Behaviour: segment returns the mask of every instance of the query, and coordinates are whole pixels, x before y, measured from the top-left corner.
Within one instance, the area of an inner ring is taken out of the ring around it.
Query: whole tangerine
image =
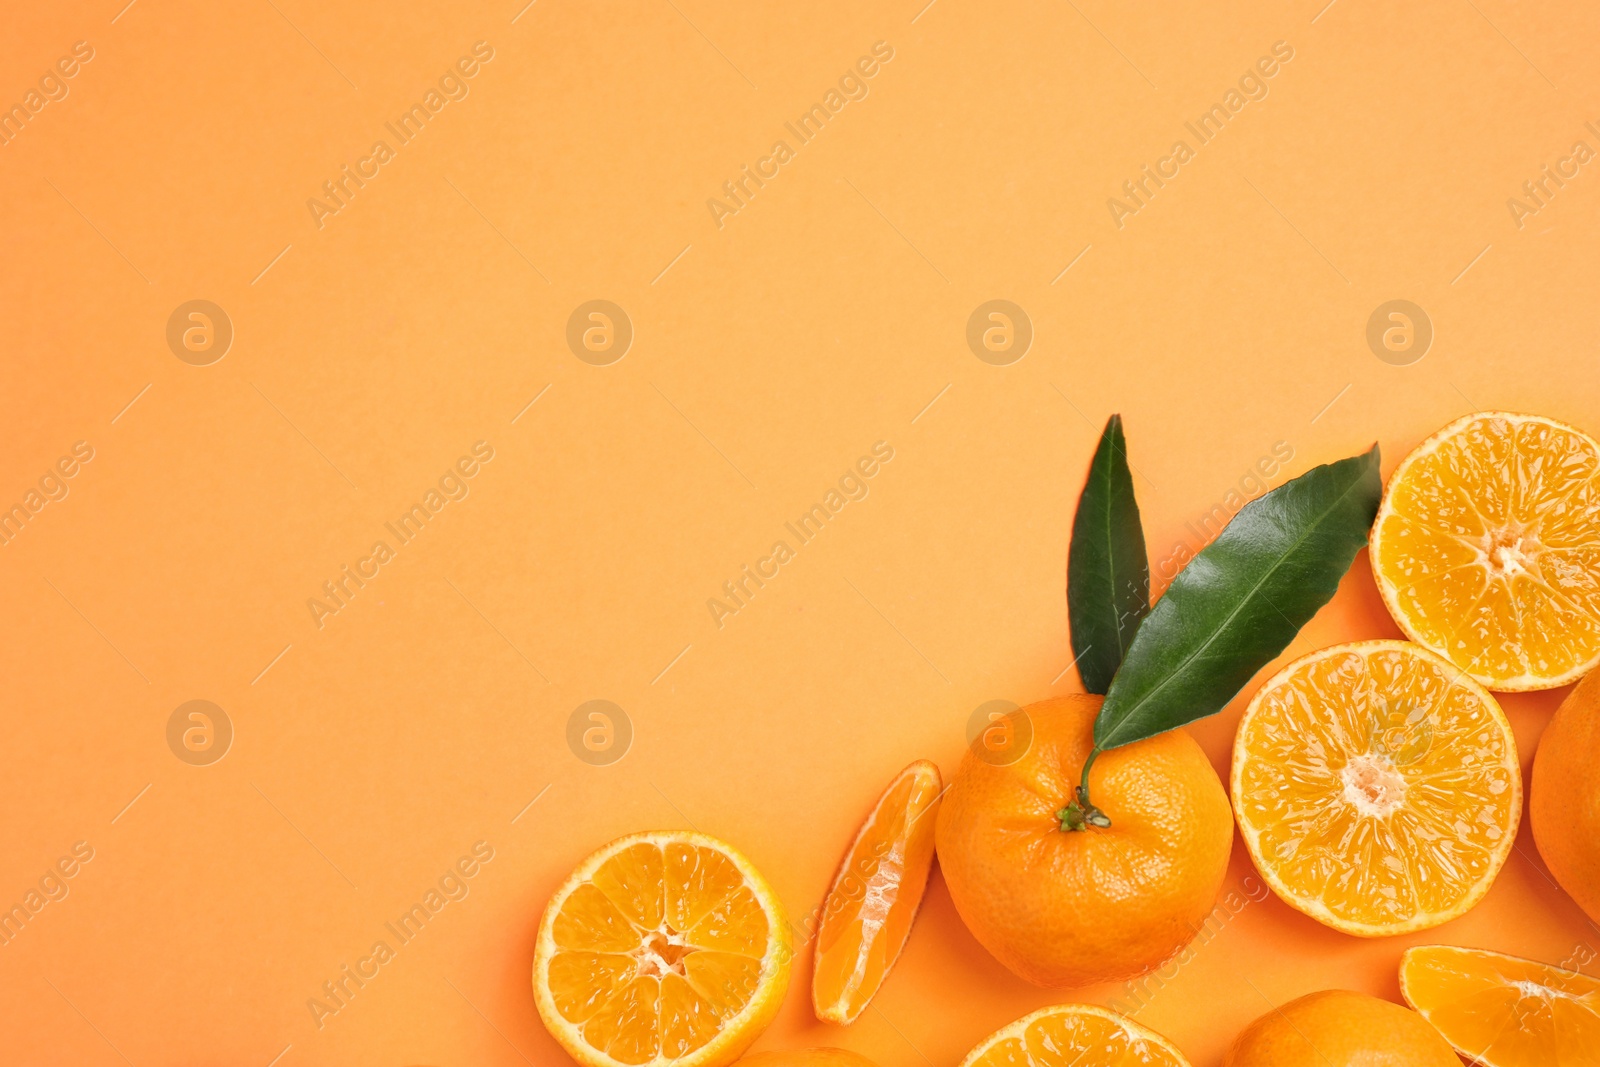
[[[1590,674],[1565,697],[1541,737],[1533,765],[1529,804],[1531,826],[1538,850],[1556,880],[1594,922],[1600,922],[1600,776],[1595,769],[1600,763],[1600,670]]]
[[[1327,990],[1306,995],[1264,1014],[1239,1034],[1224,1061],[1224,1067],[1460,1067],[1460,1059],[1439,1031],[1416,1012],[1389,1001],[1352,991]]]
[[[1092,764],[1089,782],[1094,818],[1087,822],[1071,809],[1085,761],[1093,747],[1093,724],[1104,698],[1086,693],[1033,703],[999,724],[1016,749],[986,749],[981,737],[969,749],[943,800],[936,828],[937,858],[956,908],[978,941],[1015,974],[1040,986],[1069,987],[1127,977],[1160,964],[1192,939],[1214,906],[1229,863],[1234,822],[1219,776],[1196,742],[1182,729],[1102,752]]]

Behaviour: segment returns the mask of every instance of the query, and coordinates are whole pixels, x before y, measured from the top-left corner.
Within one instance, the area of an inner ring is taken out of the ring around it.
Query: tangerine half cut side
[[[774,1017],[788,983],[792,949],[789,926],[775,894],[750,861],[729,844],[686,830],[640,833],[613,841],[585,859],[552,897],[541,920],[535,952],[533,983],[538,1010],[549,1032],[575,1060],[587,1067],[721,1067],[736,1060]]]
[[[1572,682],[1600,662],[1600,446],[1581,430],[1545,417],[1485,411],[1456,420],[1426,440],[1401,462],[1389,480],[1371,535],[1371,564],[1382,597],[1399,626],[1414,640],[1439,653],[1491,690],[1513,691],[1546,689]]]
[[[1483,897],[1510,854],[1523,803],[1517,748],[1508,721],[1492,695],[1461,670],[1417,644],[1403,641],[1370,641],[1329,647],[1292,662],[1257,691],[1240,722],[1233,754],[1231,794],[1240,831],[1258,869],[1276,893],[1290,905],[1333,928],[1361,936],[1393,935],[1432,927],[1463,914]]]
[[[1404,952],[1400,969],[1401,992],[1407,1002],[1439,1030],[1455,1049],[1471,1062],[1486,1067],[1595,1067],[1600,1064],[1600,982],[1579,972],[1494,952],[1447,946],[1417,946]]]
[[[1167,1039],[1127,1017],[1103,1008],[1078,1003],[1042,1008],[1002,1028],[980,1042],[961,1063],[959,1067],[1191,1067],[1181,1052]]]

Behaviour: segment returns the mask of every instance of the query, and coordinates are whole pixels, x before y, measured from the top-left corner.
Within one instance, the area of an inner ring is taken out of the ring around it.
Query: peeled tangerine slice
[[[1330,647],[1295,661],[1261,687],[1242,718],[1234,746],[1231,794],[1241,833],[1258,869],[1282,900],[1335,929],[1362,936],[1392,935],[1432,927],[1465,913],[1486,893],[1510,853],[1522,805],[1520,767],[1511,728],[1493,697],[1462,671],[1418,645],[1401,641],[1371,641]]]
[[[1380,591],[1395,620],[1412,639],[1441,654],[1492,690],[1548,689],[1577,679],[1600,661],[1600,445],[1582,431],[1547,418],[1487,411],[1464,417],[1438,431],[1403,460],[1390,478],[1371,536],[1371,562]]]
[[[890,784],[867,817],[846,854],[827,896],[815,954],[813,1002],[817,1018],[841,1024],[853,1023],[877,991],[902,950],[926,888],[935,849],[934,831],[942,784],[938,766],[923,759],[906,767]]]
[[[549,901],[540,924],[532,979],[538,1010],[549,1032],[576,1061],[589,1067],[629,1066],[720,1067],[735,1060],[773,1019],[787,987],[792,950],[789,926],[774,892],[746,857],[725,843],[695,832],[665,831],[631,835],[608,844],[583,861]]]
[[[1445,946],[1418,946],[1404,952],[1400,969],[1401,994],[1470,1062],[1488,1067],[1600,1067],[1600,982],[1577,972],[1493,952]]]
[[[1167,1039],[1122,1015],[1091,1005],[1069,1004],[1038,1010],[991,1034],[969,1053],[959,1067],[1189,1067],[1188,1061]]]

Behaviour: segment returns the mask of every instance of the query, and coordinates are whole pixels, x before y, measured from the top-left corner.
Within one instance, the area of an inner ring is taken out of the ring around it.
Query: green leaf
[[[1150,610],[1148,563],[1141,522],[1126,454],[1126,446],[1120,415],[1112,415],[1102,432],[1075,515],[1069,549],[1067,594],[1072,647],[1079,673],[1087,692],[1105,694],[1122,663],[1141,621]]]
[[[1244,506],[1218,537],[1182,570],[1142,624],[1095,722],[1096,752],[1135,742],[1221,711],[1259,669],[1283,650],[1311,617],[1333,596],[1341,579],[1366,540],[1380,500],[1379,450],[1376,444],[1368,453],[1317,467]]]

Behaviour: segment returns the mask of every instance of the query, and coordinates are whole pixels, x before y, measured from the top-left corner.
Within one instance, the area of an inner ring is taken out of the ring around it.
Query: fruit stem
[[[1075,799],[1056,813],[1060,830],[1067,832],[1082,831],[1090,827],[1108,828],[1112,825],[1108,816],[1091,803],[1089,795],[1089,773],[1099,749],[1095,746],[1087,756],[1084,765],[1080,784],[1075,791]]]

